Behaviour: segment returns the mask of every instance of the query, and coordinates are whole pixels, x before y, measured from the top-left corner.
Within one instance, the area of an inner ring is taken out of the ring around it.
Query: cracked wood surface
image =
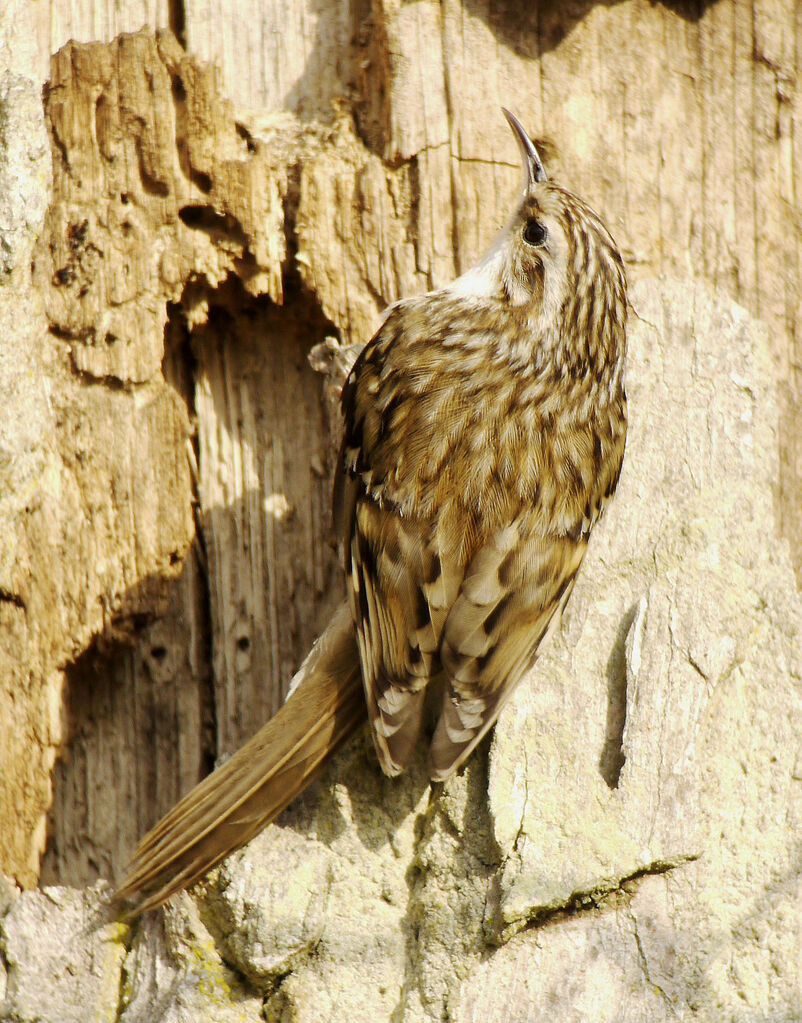
[[[768,498],[776,480],[780,527],[795,539],[799,523],[798,226],[794,203],[800,163],[796,47],[802,25],[792,2],[557,4],[251,0],[234,8],[224,4],[10,2],[0,14],[0,53],[13,73],[51,79],[46,103],[55,177],[38,247],[36,214],[18,229],[26,242],[1,254],[10,282],[1,322],[17,347],[0,352],[0,390],[12,410],[3,435],[0,564],[2,755],[0,865],[26,885],[36,881],[54,756],[59,752],[43,877],[79,883],[116,872],[140,832],[221,754],[234,747],[270,713],[341,589],[328,533],[328,474],[336,417],[305,357],[327,366],[327,334],[357,345],[368,338],[385,303],[441,283],[467,265],[492,235],[518,182],[516,153],[497,106],[512,105],[542,141],[550,171],[603,212],[625,252],[633,280],[655,273],[692,274],[736,298],[767,322],[781,400],[778,429],[760,450],[774,472],[743,505],[771,531]],[[766,693],[741,668],[770,629],[741,607],[725,637],[659,587],[613,610],[607,597],[574,602],[565,633],[607,657],[583,716],[569,717],[541,704],[506,719],[508,747],[526,744],[529,755],[491,758],[492,840],[504,854],[500,891],[462,932],[463,951],[495,934],[511,1006],[521,993],[516,964],[569,961],[591,979],[599,961],[638,995],[650,1020],[679,990],[666,949],[673,943],[686,969],[701,969],[681,929],[709,914],[699,953],[715,944],[714,924],[755,965],[784,960],[787,930],[778,925],[759,951],[743,938],[732,898],[706,886],[706,870],[747,894],[745,915],[780,913],[794,876],[784,853],[755,837],[763,902],[741,867],[737,812],[720,806],[702,860],[664,879],[644,878],[628,917],[610,914],[599,930],[576,917],[547,946],[523,924],[582,893],[611,890],[634,870],[697,852],[694,763],[711,792],[727,790],[753,835],[773,835],[770,807],[797,819],[780,800],[794,737],[783,734],[798,671],[787,654],[758,663],[755,678],[778,680]],[[490,1018],[494,976],[477,965],[475,985],[444,989],[437,935],[462,897],[482,903],[491,852],[459,860],[467,817],[486,781],[483,773],[472,796],[445,796],[424,841],[402,828],[420,793],[413,778],[385,836],[369,830],[376,806],[393,801],[383,781],[355,814],[347,779],[333,783],[328,839],[359,863],[363,841],[425,866],[400,902],[372,889],[360,908],[382,922],[404,977],[381,996],[395,1014],[459,1005],[460,1018]],[[547,795],[554,744],[594,750],[573,822],[612,822],[618,861],[596,869],[607,853],[543,816],[520,765]],[[657,663],[635,670],[640,635],[657,652],[680,614],[687,627],[677,638],[668,688],[648,688]],[[175,19],[181,8],[190,57],[167,35],[136,34],[108,44],[67,45],[45,71],[50,48]],[[699,407],[681,413],[689,435],[718,438],[693,483],[703,486],[727,430]],[[742,766],[725,756],[720,776],[699,751],[725,742],[727,726],[740,737]],[[665,568],[669,549],[629,518],[627,541]],[[300,1006],[315,976],[308,963],[276,994],[276,1005]],[[558,701],[587,680],[568,652],[569,670],[551,661]],[[550,847],[553,863],[569,863],[548,900],[537,870]],[[713,962],[703,996],[735,1004],[730,983]],[[764,759],[743,718],[748,711],[781,750]],[[334,949],[338,920],[314,906],[312,920]],[[658,450],[643,492],[671,486]],[[463,892],[448,887],[442,864],[458,862],[469,876]],[[754,600],[771,604],[782,587],[774,578]],[[545,710],[556,714],[545,736],[530,732]],[[22,102],[2,78],[4,111]],[[670,501],[660,527],[673,528],[677,508]],[[644,727],[647,709],[663,724],[658,732]],[[704,336],[707,312],[687,330]]]
[[[485,0],[402,3],[398,0],[249,0],[245,3],[197,0],[72,1],[50,0],[34,5],[36,69],[46,78],[48,56],[69,39],[110,39],[120,31],[182,24],[189,52],[220,67],[222,89],[241,110],[294,113],[303,123],[332,123],[343,110],[353,114],[360,138],[370,151],[399,167],[398,198],[370,185],[375,172],[366,170],[365,200],[377,213],[345,220],[344,231],[374,241],[340,268],[336,226],[325,243],[339,272],[320,293],[330,318],[364,341],[377,307],[402,294],[440,284],[469,263],[493,233],[518,170],[505,123],[495,114],[501,104],[514,108],[546,145],[552,171],[604,213],[627,259],[630,276],[696,276],[723,290],[770,325],[782,400],[779,502],[782,530],[792,541],[798,536],[802,511],[802,443],[800,391],[800,226],[795,212],[802,161],[798,57],[802,26],[795,0],[698,0],[677,4],[633,0],[609,4],[523,4]],[[352,196],[331,188],[320,196],[338,210]],[[317,285],[328,272],[317,251],[310,256]],[[802,573],[802,548],[794,543],[795,568]],[[402,204],[401,216],[382,207],[389,202]]]
[[[106,44],[69,45],[55,57],[45,103],[54,151],[54,193],[35,258],[34,281],[43,296],[53,345],[90,396],[96,387],[135,409],[150,392],[167,394],[185,414],[184,433],[155,426],[117,439],[109,458],[140,454],[145,484],[113,488],[110,505],[123,513],[126,494],[137,510],[136,528],[122,538],[136,550],[164,545],[169,516],[162,511],[141,522],[142,514],[167,502],[171,514],[182,514],[186,537],[169,554],[169,579],[182,573],[181,585],[172,588],[170,610],[152,603],[132,615],[125,609],[140,570],[136,561],[109,597],[110,613],[100,649],[67,669],[65,754],[57,767],[43,879],[77,881],[118,874],[143,831],[200,777],[215,756],[231,752],[277,709],[290,677],[340,598],[339,577],[329,539],[329,465],[320,380],[307,362],[307,351],[331,329],[312,296],[283,264],[287,256],[285,220],[297,128],[274,144],[255,142],[220,93],[215,72],[187,58],[169,34],[140,33]],[[180,466],[183,490],[176,488],[176,472],[160,473],[151,447]],[[130,650],[114,640],[126,621]],[[185,549],[197,528],[198,540],[188,556]],[[125,546],[113,555],[124,562]]]

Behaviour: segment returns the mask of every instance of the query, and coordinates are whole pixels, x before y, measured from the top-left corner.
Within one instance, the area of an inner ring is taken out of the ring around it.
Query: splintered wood
[[[103,598],[110,611],[87,635],[101,641],[66,670],[65,755],[57,766],[44,879],[76,882],[119,872],[139,835],[206,771],[215,755],[232,751],[278,708],[287,683],[342,594],[330,528],[331,425],[322,400],[323,380],[308,364],[309,349],[335,331],[323,308],[366,331],[381,301],[341,303],[339,293],[317,298],[285,263],[292,228],[285,213],[301,204],[320,223],[309,196],[299,194],[300,154],[317,153],[324,181],[328,133],[303,136],[294,121],[255,139],[219,93],[215,72],[188,59],[169,34],[138,33],[108,44],[69,45],[55,57],[46,102],[54,153],[54,195],[36,257],[35,278],[42,292],[55,352],[83,398],[59,392],[67,418],[80,414],[86,449],[79,459],[62,454],[86,490],[104,489],[104,500],[91,502],[83,534],[101,548],[95,561],[126,564],[126,548],[141,553],[124,582]],[[94,409],[98,393],[132,412],[165,400],[180,418],[175,425],[119,416],[114,443],[108,445]],[[137,484],[103,482],[133,460]],[[361,170],[354,160],[337,171],[346,193]],[[116,530],[100,531],[105,507],[122,518]],[[356,278],[363,269],[351,252],[336,252]],[[179,515],[185,531],[177,540],[166,527]],[[82,480],[86,462],[94,479]]]
[[[243,128],[239,132],[230,105],[218,94],[215,71],[200,68],[186,56],[169,33],[123,35],[111,45],[68,45],[54,57],[46,103],[54,147],[55,177],[54,199],[46,224],[46,244],[42,246],[40,272],[53,286],[45,290],[47,314],[54,329],[70,341],[75,368],[95,378],[113,377],[124,383],[141,383],[160,373],[168,302],[178,301],[188,280],[202,278],[212,288],[234,271],[250,293],[282,301],[281,265],[285,255],[282,203],[288,191],[284,161],[272,163],[266,149],[256,154]]]
[[[802,498],[798,385],[800,231],[794,205],[802,157],[796,63],[802,26],[792,0],[685,4],[523,4],[260,0],[239,17],[232,4],[192,3],[182,14],[189,57],[169,33],[144,31],[103,43],[68,43],[54,56],[45,101],[53,155],[53,197],[35,256],[33,285],[51,330],[38,351],[52,406],[54,512],[34,508],[20,544],[21,603],[3,601],[14,694],[30,683],[31,721],[64,719],[65,754],[71,729],[83,737],[81,758],[58,766],[46,877],[77,882],[118,869],[134,840],[218,755],[231,750],[277,707],[288,679],[342,591],[329,526],[330,474],[343,355],[327,337],[358,346],[369,338],[386,303],[440,285],[468,266],[496,232],[519,180],[517,152],[498,106],[512,107],[540,142],[549,172],[603,213],[627,259],[629,275],[696,276],[724,290],[770,324],[783,400],[778,501],[785,534],[796,539]],[[0,867],[31,883],[47,804],[51,748],[8,781],[8,807],[33,793],[0,844]],[[41,41],[114,34],[120,5],[50,2],[31,14]],[[126,5],[125,16],[164,26],[176,7],[151,0]],[[114,839],[80,815],[100,791],[120,833]],[[43,742],[44,726],[19,723],[12,751]],[[326,384],[306,360],[314,347],[316,364],[335,372]],[[74,694],[98,691],[80,712]],[[59,696],[64,664],[71,697]],[[792,544],[797,571],[802,570],[802,547]]]

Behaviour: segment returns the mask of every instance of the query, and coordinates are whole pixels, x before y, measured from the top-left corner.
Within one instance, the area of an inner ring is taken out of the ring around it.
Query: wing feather
[[[551,623],[558,620],[586,547],[587,534],[616,485],[626,436],[624,391],[581,420],[573,403],[554,404],[554,382],[543,376],[522,374],[492,354],[492,330],[478,329],[473,308],[428,296],[425,302],[409,301],[395,306],[355,364],[343,390],[345,429],[337,494],[346,512],[338,516],[345,540],[345,560],[366,698],[377,752],[384,772],[397,775],[407,765],[421,730],[425,689],[434,677],[445,677],[442,707],[430,750],[431,777],[441,780],[456,769],[492,725],[514,686],[531,664]],[[479,371],[460,340],[476,355],[479,346],[490,345]]]
[[[448,682],[444,693],[441,714],[430,748],[429,767],[432,780],[443,780],[464,761],[495,721],[516,684],[531,665],[550,624],[562,612],[587,544],[583,538],[527,536],[528,516],[523,516],[517,523],[499,532],[477,552],[467,569],[463,585],[443,629],[441,659]]]
[[[426,684],[440,672],[439,650],[440,634],[462,574],[449,565],[444,572],[438,551],[431,541],[431,528],[416,520],[401,517],[396,511],[377,505],[360,478],[352,477],[341,488],[341,494],[352,501],[346,562],[351,608],[355,623],[364,687],[376,750],[383,770],[392,777],[405,769],[413,753],[422,727]]]

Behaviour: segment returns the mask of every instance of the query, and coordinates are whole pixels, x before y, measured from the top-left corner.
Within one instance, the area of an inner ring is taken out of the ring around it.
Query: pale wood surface
[[[139,835],[208,769],[215,756],[232,751],[277,709],[289,679],[343,594],[330,534],[330,456],[320,380],[306,361],[308,350],[331,330],[314,297],[291,272],[281,273],[286,250],[283,222],[289,195],[286,148],[255,144],[222,97],[215,74],[186,59],[171,37],[137,34],[110,44],[68,45],[54,62],[46,102],[55,153],[53,196],[34,261],[34,277],[50,326],[49,340],[90,397],[96,388],[133,414],[154,393],[170,398],[181,415],[175,424],[158,420],[121,422],[107,457],[139,472],[138,486],[113,487],[99,505],[87,491],[90,525],[81,532],[106,562],[126,561],[128,544],[159,557],[176,516],[187,534],[168,556],[169,607],[147,598],[155,578],[141,578],[142,557],[117,579],[108,620],[94,646],[65,672],[64,753],[56,771],[44,880],[78,880],[118,874]],[[115,511],[131,534],[104,530],[105,517]],[[69,410],[93,433],[93,416],[80,405]],[[176,462],[184,486],[158,468],[166,460]],[[106,444],[95,418],[93,445]],[[200,533],[191,554],[185,551],[196,525]],[[135,500],[139,518],[128,515],[128,501]],[[80,456],[94,467],[94,449]]]
[[[143,694],[95,704],[79,718],[83,760],[58,768],[47,876],[77,882],[118,867],[137,835],[218,754],[232,749],[278,705],[283,687],[341,592],[327,528],[332,436],[305,354],[328,334],[363,343],[388,301],[441,284],[471,263],[499,226],[518,183],[517,151],[498,106],[511,106],[540,140],[550,173],[589,200],[611,225],[633,278],[662,273],[706,280],[760,315],[770,327],[782,400],[777,506],[799,572],[802,471],[799,386],[800,230],[796,179],[802,167],[797,56],[802,38],[802,16],[792,0],[720,0],[716,3],[527,4],[481,0],[406,3],[351,0],[87,3],[54,0],[27,5],[41,78],[52,77],[48,106],[56,181],[33,279],[46,311],[64,414],[56,446],[67,451],[66,429],[78,420],[90,462],[76,462],[75,505],[85,541],[71,556],[102,568],[74,574],[77,603],[90,609],[77,632],[66,616],[47,671],[67,663],[68,686],[111,685]],[[145,620],[162,611],[165,591],[176,622],[163,647],[197,650],[175,674],[183,680],[151,731],[122,720],[136,705],[164,706],[147,659],[153,642]],[[48,68],[49,53],[69,40],[108,39],[143,25],[183,27],[191,57],[215,62],[217,73],[183,56],[170,40],[138,36],[107,46],[67,47]],[[83,805],[106,786],[117,786],[116,838],[82,824]],[[102,667],[84,654],[92,638],[120,626],[134,647],[111,646]],[[172,425],[137,412],[150,392],[174,404]],[[186,332],[178,347],[183,384],[161,360],[171,330]],[[36,810],[21,823],[16,849],[37,844]],[[200,532],[189,577],[173,584],[197,526]],[[158,765],[158,785],[131,765],[141,756]],[[3,860],[6,871],[23,874],[17,852]],[[145,582],[156,578],[162,603],[157,607]],[[107,420],[94,411],[97,392],[109,408]]]
[[[304,120],[331,121],[343,103],[354,112],[360,134],[373,151],[395,162],[408,161],[417,211],[407,228],[427,287],[441,282],[476,254],[495,228],[513,175],[503,170],[516,156],[498,105],[513,106],[534,132],[554,143],[553,169],[606,215],[626,253],[632,277],[644,274],[696,275],[721,288],[767,322],[774,336],[784,400],[779,498],[784,530],[792,540],[798,533],[802,491],[802,449],[799,445],[800,234],[796,180],[802,170],[802,140],[796,58],[802,36],[802,14],[794,0],[718,0],[665,4],[634,0],[606,5],[492,3],[488,0],[369,4],[366,0],[216,0],[105,2],[35,3],[39,65],[68,39],[109,39],[123,30],[183,24],[189,52],[220,66],[224,93],[240,108],[272,112],[290,110]],[[379,260],[385,277],[377,305],[416,280],[396,271],[387,251]],[[802,567],[802,550],[794,543],[797,571]],[[339,290],[353,294],[354,284],[343,280]]]

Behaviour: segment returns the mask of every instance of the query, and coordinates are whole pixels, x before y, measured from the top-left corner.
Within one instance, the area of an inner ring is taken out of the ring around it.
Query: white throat
[[[499,296],[499,288],[505,269],[507,231],[502,230],[497,235],[490,247],[478,262],[446,286],[443,290],[456,295],[469,298],[487,298]]]

